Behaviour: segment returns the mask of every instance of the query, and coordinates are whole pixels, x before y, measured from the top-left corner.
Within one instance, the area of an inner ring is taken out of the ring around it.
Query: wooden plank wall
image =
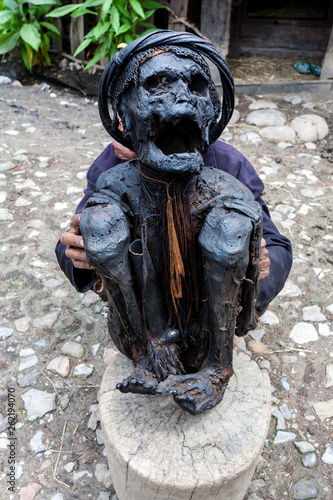
[[[201,11],[201,32],[210,39],[222,55],[225,58],[229,49],[230,30],[231,8],[231,0],[202,0]]]

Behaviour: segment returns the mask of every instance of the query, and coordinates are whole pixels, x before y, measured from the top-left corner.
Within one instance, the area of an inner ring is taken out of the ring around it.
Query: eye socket
[[[208,83],[206,79],[201,75],[197,74],[192,76],[191,81],[188,86],[191,92],[196,94],[203,95],[205,94],[208,87]]]
[[[159,84],[160,83],[160,79],[155,75],[151,75],[153,76],[150,76],[145,80],[144,85],[143,85],[145,89],[149,91],[156,88]]]

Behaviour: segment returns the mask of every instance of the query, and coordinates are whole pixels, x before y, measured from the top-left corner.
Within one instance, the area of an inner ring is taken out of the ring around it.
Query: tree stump
[[[231,378],[222,402],[209,411],[193,416],[178,407],[171,397],[147,396],[129,393],[124,395],[115,389],[116,383],[124,378],[129,372],[131,361],[118,352],[106,369],[101,386],[100,405],[101,423],[107,450],[109,466],[114,486],[119,500],[207,500],[242,500],[246,493],[268,432],[271,415],[271,396],[269,379],[267,373],[261,372],[256,363],[243,353],[234,356],[234,367],[235,375]]]

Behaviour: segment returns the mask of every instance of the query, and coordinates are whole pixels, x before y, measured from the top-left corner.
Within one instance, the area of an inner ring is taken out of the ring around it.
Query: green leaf
[[[61,35],[58,29],[52,23],[44,22],[40,22],[40,25],[44,26],[46,28],[53,33],[57,35],[61,36]]]
[[[116,33],[116,37],[117,36],[128,31],[132,28],[132,26],[128,24],[125,24],[121,25],[119,29]]]
[[[117,1],[115,1],[115,4],[119,12],[121,12],[127,19],[131,19],[131,15],[129,13],[124,7],[121,2],[123,0]]]
[[[79,8],[78,10],[73,12],[71,15],[72,18],[76,18],[89,13],[90,14],[97,15],[97,13],[89,9],[85,9]]]
[[[77,48],[74,54],[74,58],[75,57],[82,51],[90,44],[92,40],[90,39],[85,39]]]
[[[155,9],[147,11],[146,10],[144,17],[144,19],[147,19],[154,14],[155,10]]]
[[[126,43],[129,44],[134,40],[131,35],[127,34],[124,36],[124,38]]]
[[[94,31],[94,33],[96,40],[100,40],[105,33],[105,32],[109,30],[111,23],[109,22],[105,23],[98,23],[95,28]]]
[[[57,0],[26,0],[28,1],[23,3],[28,3],[34,5],[59,5],[59,1]]]
[[[136,13],[144,19],[145,17],[145,15],[142,7],[138,0],[129,0],[132,8]]]
[[[46,17],[59,17],[64,16],[72,12],[76,9],[80,7],[81,7],[82,4],[72,4],[64,6],[63,6],[54,10],[46,15]]]
[[[28,69],[31,73],[32,69],[30,65],[27,53],[27,50],[24,44],[22,44],[21,49],[21,56],[24,63],[27,69]]]
[[[10,9],[11,10],[15,12],[18,10],[18,5],[16,1],[12,0],[4,0],[4,5]]]
[[[10,51],[16,47],[20,34],[17,32],[15,33],[7,34],[0,36],[0,54],[4,54]]]
[[[97,50],[94,56],[88,63],[84,68],[85,70],[91,67],[95,64],[103,57],[107,55],[107,51],[106,50],[102,50],[102,47],[100,51]]]
[[[0,25],[5,23],[11,19],[13,15],[13,12],[11,11],[0,11]]]
[[[120,26],[120,17],[119,12],[115,6],[112,6],[110,11],[110,15],[111,23],[113,28],[116,32],[119,30]]]
[[[156,9],[165,8],[165,6],[158,3],[158,2],[150,0],[145,0],[141,2],[142,7],[146,9],[146,8],[151,9]]]
[[[23,40],[28,44],[36,51],[38,51],[41,41],[41,36],[39,32],[36,28],[36,27],[31,24],[24,24],[21,29],[20,31],[20,35]]]
[[[112,1],[114,0],[105,0],[103,3],[101,11],[103,16],[104,15],[109,11],[109,10],[112,4]]]

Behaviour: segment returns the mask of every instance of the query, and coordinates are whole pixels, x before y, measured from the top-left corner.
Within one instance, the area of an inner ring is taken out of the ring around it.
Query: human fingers
[[[67,247],[65,253],[66,256],[72,260],[74,267],[80,268],[83,269],[95,269],[87,263],[86,258],[86,251],[71,247]]]
[[[116,156],[122,160],[127,161],[137,158],[137,157],[136,153],[127,148],[115,140],[113,142],[114,153],[115,151]]]
[[[62,233],[60,237],[60,239],[61,243],[67,246],[71,247],[75,247],[79,249],[84,249],[83,237],[80,235],[74,234],[73,232],[67,231],[69,232]]]
[[[270,264],[269,253],[267,249],[263,248],[259,264],[259,282],[266,278],[269,275],[270,271]]]
[[[80,222],[81,214],[74,214],[71,218],[69,231],[75,234],[80,235]]]

